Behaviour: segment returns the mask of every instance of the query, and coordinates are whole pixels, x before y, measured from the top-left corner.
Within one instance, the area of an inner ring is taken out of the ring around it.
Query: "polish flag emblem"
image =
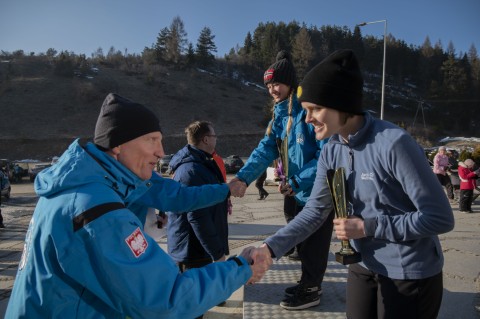
[[[125,239],[125,241],[133,253],[135,257],[139,258],[138,257],[145,252],[148,246],[148,243],[144,236],[139,227],[137,227],[137,229],[130,235]]]

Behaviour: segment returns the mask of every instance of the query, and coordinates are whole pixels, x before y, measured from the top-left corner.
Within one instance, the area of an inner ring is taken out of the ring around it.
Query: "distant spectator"
[[[478,172],[474,171],[475,162],[471,159],[467,159],[463,162],[459,162],[458,171],[460,182],[460,194],[459,209],[461,213],[473,213],[471,206],[472,206],[474,189],[476,188],[476,181],[479,177]]]
[[[263,186],[267,176],[267,171],[265,170],[260,177],[258,177],[255,183],[255,187],[257,188],[259,192],[259,196],[258,200],[264,200],[269,194],[265,189]]]
[[[451,166],[449,162],[449,158],[446,154],[446,146],[440,146],[437,153],[434,158],[434,166],[433,171],[436,175],[441,185],[445,187],[447,191],[447,195],[450,200],[454,200],[454,196],[453,187],[449,176],[447,173]]]

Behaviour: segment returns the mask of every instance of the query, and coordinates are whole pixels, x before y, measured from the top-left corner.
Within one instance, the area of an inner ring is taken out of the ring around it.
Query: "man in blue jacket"
[[[77,140],[72,143],[56,164],[40,173],[35,180],[35,190],[40,198],[30,223],[14,286],[7,309],[5,318],[194,318],[216,305],[248,281],[259,281],[270,260],[249,265],[249,249],[244,250],[240,256],[181,274],[176,264],[143,230],[148,206],[164,211],[189,211],[224,201],[229,192],[227,184],[183,187],[179,183],[152,173],[158,158],[163,157],[162,136],[158,119],[147,107],[110,93],[104,101],[96,124],[94,142],[83,145]]]

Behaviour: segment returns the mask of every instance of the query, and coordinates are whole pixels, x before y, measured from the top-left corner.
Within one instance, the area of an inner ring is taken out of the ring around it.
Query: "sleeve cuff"
[[[375,233],[376,225],[377,225],[376,218],[369,218],[364,220],[364,231],[366,236],[369,237],[374,237]]]
[[[237,265],[241,267],[241,266],[248,265],[247,261],[242,257],[240,256],[233,256],[229,258],[228,257],[227,261],[234,261]]]

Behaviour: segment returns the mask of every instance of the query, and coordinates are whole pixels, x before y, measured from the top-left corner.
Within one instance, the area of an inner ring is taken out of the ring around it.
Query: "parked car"
[[[41,164],[34,164],[29,170],[29,177],[31,182],[33,182],[38,173],[44,169],[50,167],[51,165],[51,163],[43,163]]]
[[[235,173],[237,172],[243,167],[244,163],[242,159],[237,155],[231,155],[225,158],[224,157],[224,161],[226,172],[227,173]]]
[[[0,170],[0,196],[2,196],[9,200],[11,192],[11,187],[10,182],[6,173]]]
[[[166,155],[159,160],[160,172],[163,173],[169,173],[169,164],[174,154],[168,154],[170,155]]]

